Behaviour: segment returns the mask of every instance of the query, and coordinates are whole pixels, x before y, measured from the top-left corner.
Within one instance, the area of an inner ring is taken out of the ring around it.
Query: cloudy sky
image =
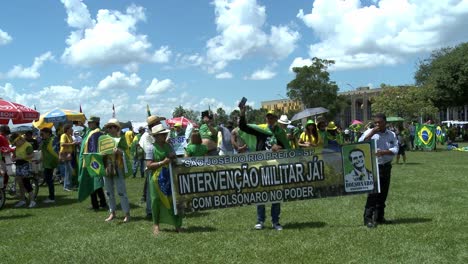
[[[114,103],[119,120],[145,120],[147,103],[155,114],[169,116],[177,105],[197,111],[222,107],[229,112],[233,110],[241,97],[246,96],[253,107],[258,108],[261,101],[286,98],[286,84],[295,77],[291,72],[291,67],[307,65],[313,57],[336,60],[331,76],[343,92],[361,86],[377,87],[382,83],[393,85],[412,84],[418,60],[426,58],[432,50],[468,41],[468,0],[366,0],[297,0],[291,1],[235,0],[196,1],[178,0],[153,1],[149,0],[121,1],[98,0],[0,1],[0,97],[36,107],[41,113],[56,107],[78,110],[80,105],[87,115],[99,115],[104,119],[110,118]]]

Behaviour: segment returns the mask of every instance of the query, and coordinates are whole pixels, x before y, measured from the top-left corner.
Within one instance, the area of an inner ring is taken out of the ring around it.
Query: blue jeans
[[[274,224],[278,224],[279,222],[279,218],[281,210],[281,208],[280,203],[272,203],[271,206],[271,213],[272,223]],[[257,205],[257,222],[261,222],[264,223],[265,221],[265,205]]]
[[[118,196],[120,197],[120,202],[122,210],[127,216],[130,211],[129,201],[127,195],[125,181],[123,176],[123,172],[117,169],[117,175],[109,177],[103,177],[104,181],[104,185],[106,193],[108,200],[109,210],[112,214],[116,209],[116,203],[114,186],[116,187]]]
[[[144,171],[146,165],[145,164],[145,160],[143,159],[138,159],[134,158],[133,163],[133,177],[135,177],[137,173],[138,167],[140,168],[140,176],[143,178],[145,176]]]
[[[59,164],[59,169],[60,173],[64,180],[64,188],[68,189],[72,188],[72,182],[71,184],[72,176],[72,172],[71,161],[64,161]]]

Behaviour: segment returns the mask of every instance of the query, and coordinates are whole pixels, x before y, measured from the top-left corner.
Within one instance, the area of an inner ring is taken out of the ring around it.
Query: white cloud
[[[265,69],[258,70],[251,74],[252,75],[248,77],[245,79],[256,80],[265,80],[273,78],[275,75],[276,77],[276,73],[267,68],[263,68]]]
[[[12,37],[6,32],[0,29],[0,45],[5,45],[11,42],[12,41]]]
[[[228,72],[223,72],[218,74],[214,77],[217,79],[231,79],[233,77],[232,73]]]
[[[108,76],[99,82],[98,87],[97,87],[99,90],[118,89],[136,88],[140,82],[142,80],[134,73],[129,76],[123,73],[119,72],[113,72],[111,76]]]
[[[297,67],[310,66],[312,64],[312,60],[307,58],[305,59],[301,57],[298,57],[294,59],[289,68],[290,69],[288,70],[292,72],[292,68]]]
[[[258,5],[256,0],[236,0],[232,1],[220,0],[214,0],[217,30],[220,34],[208,40],[206,45],[207,49],[207,70],[212,73],[220,71],[226,67],[230,61],[243,59],[246,55],[261,54],[267,54],[274,59],[279,59],[287,57],[295,48],[295,44],[299,38],[299,33],[291,30],[286,26],[271,26],[271,32],[269,35],[264,29],[266,26],[266,14],[265,7]]]
[[[78,76],[79,79],[84,80],[88,79],[92,74],[91,72],[83,72],[85,73],[80,73]]]
[[[128,7],[124,13],[113,10],[102,9],[98,11],[95,20],[92,20],[85,4],[80,0],[70,1],[72,0],[62,1],[67,11],[67,21],[68,25],[76,30],[71,32],[67,42],[68,46],[62,54],[62,60],[69,64],[86,66],[97,65],[110,65],[114,64],[127,65],[131,65],[137,63],[148,62],[163,63],[168,61],[171,54],[168,46],[162,46],[159,50],[151,51],[151,44],[148,40],[146,35],[137,33],[137,23],[146,20],[145,11],[143,7],[132,5]]]
[[[315,0],[311,13],[306,14],[301,9],[297,15],[314,33],[320,41],[309,46],[309,56],[335,60],[336,64],[331,69],[345,69],[371,67],[379,65],[393,65],[403,62],[407,56],[431,51],[440,47],[459,43],[468,39],[468,32],[466,28],[466,18],[468,14],[468,1],[404,0],[381,0],[370,6],[361,6],[361,0]]]
[[[39,69],[43,66],[44,62],[45,62],[54,58],[51,52],[47,52],[35,58],[33,63],[30,67],[26,67],[26,68],[21,65],[17,65],[15,66],[9,71],[5,75],[5,77],[10,78],[36,79],[40,77]]]
[[[146,92],[144,92],[148,95],[154,95],[163,93],[173,88],[174,87],[174,83],[169,79],[165,79],[161,81],[159,81],[155,78],[154,77],[150,85],[146,88]]]

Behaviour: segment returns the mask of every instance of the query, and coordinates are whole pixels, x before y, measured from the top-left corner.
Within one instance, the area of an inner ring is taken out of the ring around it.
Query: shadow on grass
[[[292,223],[288,223],[284,225],[284,228],[287,229],[297,229],[314,228],[321,228],[326,226],[326,223],[324,222],[294,222]]]
[[[430,222],[433,220],[429,218],[397,218],[399,219],[395,219],[391,220],[391,223],[389,223],[390,225],[405,224],[417,224]]]
[[[210,213],[206,212],[202,212],[196,211],[198,212],[189,212],[184,214],[184,217],[189,218],[195,218],[202,217],[210,215]]]
[[[402,163],[396,164],[396,163],[392,165],[398,166],[402,165],[403,166],[408,165],[406,166],[416,165],[420,165],[423,163],[415,162],[405,162],[407,163]]]
[[[184,231],[182,232],[187,233],[204,233],[213,232],[217,231],[217,229],[213,227],[205,226],[188,226],[182,230]]]
[[[4,216],[0,216],[0,220],[12,220],[26,218],[32,216],[31,214],[25,214],[23,215],[16,215]]]

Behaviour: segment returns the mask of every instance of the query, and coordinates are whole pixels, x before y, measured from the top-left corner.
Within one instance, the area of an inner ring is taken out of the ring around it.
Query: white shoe
[[[35,205],[37,205],[35,201],[31,201],[29,205],[29,208],[33,208],[37,206]]]
[[[18,203],[16,203],[14,207],[17,208],[22,207],[26,205],[26,202],[23,200],[19,201]]]
[[[262,222],[260,222],[258,223],[253,227],[257,230],[262,230],[264,227],[264,223]]]
[[[55,203],[55,200],[53,200],[48,198],[44,200],[43,203],[47,204],[51,203]]]
[[[272,226],[275,230],[279,231],[283,230],[283,227],[278,223],[274,224]]]

